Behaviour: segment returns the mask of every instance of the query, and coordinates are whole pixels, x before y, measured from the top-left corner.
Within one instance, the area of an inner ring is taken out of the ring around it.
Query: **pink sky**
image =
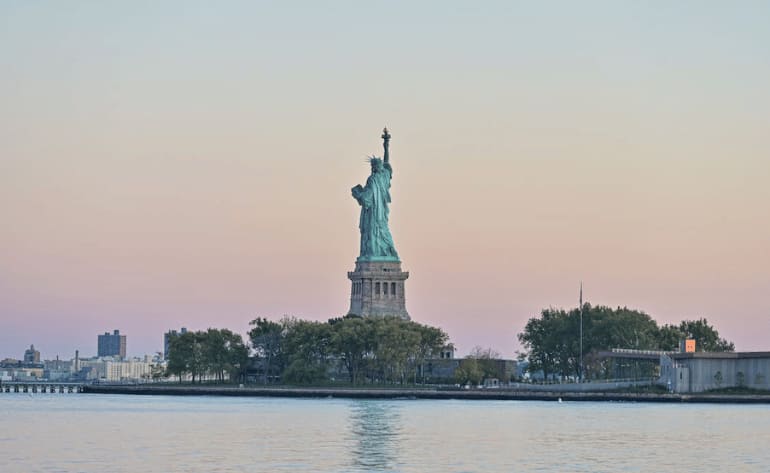
[[[381,152],[380,129],[390,127],[393,168],[391,229],[408,278],[407,307],[414,321],[444,327],[463,355],[478,344],[514,357],[517,333],[542,307],[575,307],[581,279],[590,303],[644,309],[661,324],[705,316],[740,350],[770,350],[770,322],[770,34],[766,28],[767,6],[735,8],[683,2],[664,7],[610,2],[588,9],[566,2],[557,12],[544,6],[494,5],[479,10],[449,3],[429,8],[388,3],[385,9],[354,3],[341,7],[262,7],[246,3],[229,8],[168,2],[163,5],[8,2],[0,8],[0,355],[19,358],[32,342],[45,358],[95,354],[97,334],[118,329],[127,336],[130,356],[161,350],[164,330],[227,327],[245,334],[250,319],[288,315],[317,320],[343,315],[349,307],[349,272],[358,253],[358,208],[349,191],[369,175],[365,155]]]

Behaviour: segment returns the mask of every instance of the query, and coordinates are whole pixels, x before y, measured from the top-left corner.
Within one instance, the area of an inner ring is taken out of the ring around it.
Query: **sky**
[[[120,329],[131,356],[162,350],[162,335],[169,329],[229,328],[245,335],[253,318],[290,316],[321,321],[348,312],[350,287],[347,276],[359,251],[358,208],[349,191],[368,177],[367,155],[380,152],[383,125],[391,129],[392,197],[390,227],[407,279],[407,308],[414,321],[444,328],[462,356],[479,344],[512,358],[520,348],[515,335],[545,307],[575,308],[582,280],[585,300],[595,305],[624,306],[645,311],[661,324],[705,317],[741,351],[770,350],[770,32],[768,2],[649,1],[529,2],[372,2],[17,1],[0,2],[0,357],[20,358],[31,343],[47,358],[96,355],[97,334]]]

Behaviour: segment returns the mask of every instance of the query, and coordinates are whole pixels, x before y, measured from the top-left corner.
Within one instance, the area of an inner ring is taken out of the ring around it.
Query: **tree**
[[[176,336],[170,339],[169,344],[169,348],[167,368],[167,372],[169,376],[178,376],[181,384],[183,374],[188,373],[188,366],[189,360],[192,356],[193,345],[191,337]]]
[[[278,378],[285,382],[302,384],[323,382],[334,362],[341,362],[348,372],[349,381],[355,384],[363,382],[404,383],[409,379],[417,380],[417,370],[424,359],[439,350],[449,338],[441,329],[422,325],[396,317],[370,317],[346,316],[330,319],[325,323],[307,321],[284,317],[279,323],[259,317],[251,321],[249,336],[256,357],[261,361],[262,381],[266,383]],[[195,367],[202,363],[207,372],[215,375],[217,381],[223,382],[228,372],[231,378],[243,376],[245,348],[240,337],[225,329],[209,329],[195,342],[203,347],[203,359],[195,362]],[[172,368],[186,370],[200,379],[201,369],[191,369],[192,349],[178,354],[188,362],[183,368],[176,368],[179,363],[172,363]]]
[[[365,364],[365,358],[373,352],[376,341],[374,327],[371,319],[366,319],[356,316],[348,316],[330,323],[332,329],[331,348],[334,353],[341,357],[348,372],[350,382],[354,384],[358,383]]]
[[[466,384],[477,385],[482,381],[484,374],[480,367],[479,368],[478,360],[474,358],[466,358],[461,361],[454,375],[458,384],[464,385]]]
[[[246,369],[248,365],[249,351],[240,334],[236,334],[228,330],[225,330],[225,341],[227,349],[227,371],[229,372],[231,381],[241,382],[245,381]]]
[[[499,360],[501,357],[500,353],[491,348],[483,348],[480,346],[475,346],[466,358],[467,359],[475,360],[482,379],[497,377],[499,374],[496,360]]]
[[[518,338],[525,352],[520,355],[520,359],[528,358],[530,372],[542,371],[545,379],[556,369],[555,362],[560,353],[556,343],[558,328],[563,322],[566,313],[562,310],[557,310],[550,308],[541,311],[540,317],[534,317],[529,319],[523,331],[518,334]]]
[[[543,371],[546,380],[552,373],[561,376],[573,376],[577,378],[596,377],[602,372],[609,374],[611,362],[599,356],[600,352],[618,348],[645,350],[674,350],[678,345],[680,339],[689,334],[705,341],[701,348],[709,350],[720,349],[731,349],[733,345],[718,337],[717,333],[702,320],[694,323],[684,322],[678,327],[667,325],[659,329],[656,322],[646,313],[624,307],[613,308],[583,304],[583,327],[582,354],[580,350],[580,309],[573,309],[568,312],[551,308],[543,310],[539,317],[530,318],[518,338],[525,351],[518,358],[529,359],[529,372]],[[649,367],[635,366],[636,375],[645,375]]]
[[[214,373],[217,381],[224,381],[224,373],[227,367],[227,349],[224,334],[219,330],[210,328],[205,332],[201,333],[201,338],[203,345],[204,362],[207,372]]]
[[[733,343],[719,337],[719,333],[713,326],[709,325],[705,317],[697,320],[685,320],[680,323],[679,330],[685,338],[695,339],[696,343],[696,351],[719,352],[734,351],[735,348]]]
[[[284,382],[295,383],[313,383],[325,380],[328,363],[332,334],[331,325],[322,323],[305,321],[298,321],[288,327],[285,334],[284,347],[288,357],[287,366],[283,373],[282,378]]]
[[[667,324],[660,327],[658,334],[658,349],[666,351],[675,351],[679,350],[680,341],[686,338],[678,326]]]
[[[421,325],[417,324],[417,329],[420,337],[418,343],[414,361],[414,382],[417,383],[417,372],[422,370],[422,365],[427,358],[435,355],[445,346],[448,341],[448,335],[442,329],[425,325]],[[426,382],[423,378],[422,383]]]
[[[179,381],[181,382],[183,374],[190,373],[192,378],[192,382],[195,382],[196,377],[201,381],[206,369],[204,350],[205,333],[201,332],[188,332],[172,338],[169,344],[169,360],[167,368],[169,374],[179,376]]]
[[[250,339],[257,356],[263,360],[263,380],[264,384],[268,383],[269,374],[274,361],[280,361],[283,353],[282,349],[282,345],[285,326],[291,323],[290,319],[284,318],[282,323],[277,323],[264,318],[258,317],[250,322],[253,327],[249,332]]]
[[[230,380],[238,379],[239,380],[243,378],[245,369],[248,361],[248,350],[243,341],[241,335],[234,333],[228,329],[216,329],[210,328],[205,332],[203,332],[203,346],[205,362],[208,372],[213,373],[218,382],[224,382],[226,374]]]

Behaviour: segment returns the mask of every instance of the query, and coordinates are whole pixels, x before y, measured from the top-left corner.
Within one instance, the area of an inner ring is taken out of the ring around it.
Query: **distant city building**
[[[159,356],[154,357],[150,355],[128,359],[122,358],[118,355],[81,359],[77,350],[74,359],[68,360],[62,360],[58,358],[37,363],[28,363],[21,360],[7,359],[0,361],[0,382],[11,381],[55,381],[68,382],[72,381],[83,382],[97,381],[116,382],[148,382],[152,377],[153,373],[158,374],[166,368]]]
[[[98,335],[98,357],[118,356],[122,358],[126,358],[126,335],[120,335],[119,330],[114,330],[113,335],[107,332],[103,335]]]
[[[28,364],[35,363],[40,363],[40,352],[35,350],[34,345],[30,345],[30,348],[25,351],[23,361]]]
[[[97,380],[117,382],[118,381],[126,381],[146,379],[151,376],[152,368],[152,363],[145,359],[135,358],[128,360],[119,360],[116,358],[97,358],[93,359],[80,360],[80,368],[77,377],[86,380]]]
[[[65,381],[71,378],[72,376],[74,361],[60,360],[58,357],[54,360],[46,360],[42,363],[44,367],[43,378],[51,381]]]
[[[175,330],[170,330],[164,334],[164,349],[163,356],[164,360],[168,360],[169,354],[170,340],[175,337],[183,334],[187,333],[187,329],[184,327],[182,327],[179,333]]]

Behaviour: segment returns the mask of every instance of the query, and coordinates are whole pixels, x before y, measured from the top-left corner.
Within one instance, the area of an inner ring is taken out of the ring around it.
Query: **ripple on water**
[[[766,406],[605,403],[572,403],[473,401],[298,399],[77,395],[40,395],[33,397],[4,393],[0,397],[0,458],[12,467],[1,471],[72,471],[93,472],[178,471],[201,472],[259,471],[282,472],[377,472],[580,471],[586,472],[731,471],[763,471],[770,462],[770,410]]]

